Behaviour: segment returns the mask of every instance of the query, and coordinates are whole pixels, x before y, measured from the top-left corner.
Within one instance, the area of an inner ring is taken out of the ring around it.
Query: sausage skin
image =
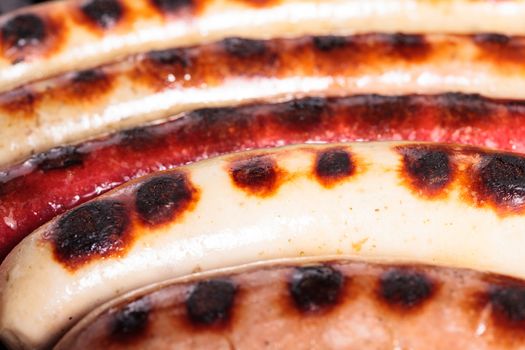
[[[307,98],[274,104],[257,104],[228,108],[201,109],[176,116],[169,122],[122,131],[96,140],[58,148],[36,155],[20,164],[0,170],[0,231],[0,261],[27,235],[52,218],[129,180],[157,171],[168,169],[191,162],[232,152],[300,143],[394,140],[448,142],[490,147],[508,151],[525,152],[525,104],[519,101],[487,99],[478,95],[445,94],[425,96],[388,96],[370,95],[335,98]]]
[[[60,216],[31,234],[14,249],[0,267],[0,336],[15,347],[36,349],[48,346],[91,309],[126,292],[146,285],[197,272],[277,259],[304,257],[333,256],[427,264],[480,270],[520,278],[525,278],[525,266],[521,263],[525,218],[525,156],[469,147],[427,143],[357,143],[353,144],[301,145],[276,149],[236,153],[149,176],[136,180]]]
[[[306,37],[290,39],[252,40],[230,38],[212,44],[139,54],[116,63],[89,70],[70,73],[57,78],[28,85],[0,95],[0,165],[7,165],[58,146],[78,142],[109,132],[140,125],[184,111],[205,107],[231,106],[252,101],[279,101],[312,95],[333,96],[368,93],[396,94],[458,92],[480,94],[496,98],[525,99],[525,38],[489,34],[482,34],[473,36],[401,34],[364,34],[345,37]]]
[[[112,350],[123,349],[380,349],[445,349],[478,350],[525,349],[523,329],[525,318],[522,306],[525,299],[525,284],[521,281],[490,274],[465,270],[414,265],[402,265],[363,263],[352,261],[317,261],[308,262],[292,261],[247,267],[237,270],[190,277],[158,284],[115,300],[92,312],[68,333],[54,350],[71,350],[93,348]]]
[[[198,44],[240,35],[258,39],[287,36],[341,34],[350,34],[374,31],[422,33],[443,32],[454,33],[499,32],[505,34],[524,34],[525,28],[521,19],[525,17],[525,2],[521,0],[494,1],[490,0],[455,0],[439,1],[417,0],[369,0],[365,2],[358,0],[241,0],[73,0],[69,1],[58,1],[18,10],[0,17],[0,91],[5,91],[33,80],[41,79],[68,71],[91,68],[104,63],[146,50]]]

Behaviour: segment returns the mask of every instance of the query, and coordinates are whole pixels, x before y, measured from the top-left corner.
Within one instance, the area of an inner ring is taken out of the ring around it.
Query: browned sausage
[[[29,81],[48,77],[66,71],[91,68],[103,63],[131,54],[148,50],[195,44],[217,40],[230,36],[243,36],[260,39],[288,36],[339,34],[350,34],[358,32],[397,32],[401,31],[413,33],[445,32],[454,33],[497,32],[508,34],[524,34],[525,30],[522,20],[525,16],[525,2],[521,0],[494,1],[490,0],[455,0],[439,1],[417,0],[302,0],[72,0],[68,1],[57,1],[7,14],[0,18],[0,91],[4,91]]]
[[[90,314],[61,341],[55,350],[69,350],[95,348],[111,350],[122,349],[379,349],[426,349],[475,350],[522,349],[525,345],[523,330],[525,322],[525,284],[521,281],[473,271],[412,265],[370,264],[345,261],[331,262],[313,261],[306,263],[291,262],[247,268],[240,272],[231,271],[192,277],[153,286],[114,301]]]

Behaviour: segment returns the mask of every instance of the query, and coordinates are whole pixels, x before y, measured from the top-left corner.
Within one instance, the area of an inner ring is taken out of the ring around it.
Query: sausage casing
[[[93,307],[138,287],[192,273],[262,261],[300,257],[334,256],[440,265],[481,270],[521,278],[525,278],[525,267],[521,264],[525,202],[525,156],[503,153],[468,147],[433,144],[387,143],[307,145],[234,154],[141,178],[68,212],[31,234],[15,248],[0,267],[0,335],[10,343],[27,348],[39,348],[48,345]]]
[[[104,63],[146,50],[198,44],[233,36],[244,36],[259,39],[288,36],[340,34],[349,34],[367,32],[402,32],[418,33],[447,32],[452,33],[499,32],[505,34],[523,34],[525,30],[522,20],[525,16],[525,2],[521,0],[492,1],[488,0],[455,0],[439,1],[417,0],[369,0],[365,2],[358,0],[281,0],[275,1],[241,0],[75,0],[71,1],[56,1],[6,14],[0,18],[0,91],[4,91],[33,80],[41,79],[68,71],[91,68]]]

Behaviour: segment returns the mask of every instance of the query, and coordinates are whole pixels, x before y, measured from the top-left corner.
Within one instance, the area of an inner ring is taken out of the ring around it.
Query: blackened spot
[[[313,42],[316,48],[321,51],[326,51],[326,52],[345,47],[347,43],[346,38],[341,36],[319,36],[313,38]]]
[[[111,335],[117,340],[123,341],[134,337],[142,333],[146,328],[148,324],[150,309],[150,305],[146,299],[140,299],[128,304],[124,307],[116,312],[114,316],[114,319],[111,325]]]
[[[159,138],[152,131],[153,128],[149,126],[144,126],[131,129],[125,130],[120,133],[121,143],[123,146],[128,147],[133,150],[140,151],[144,151],[145,149],[152,148],[159,144]]]
[[[55,228],[56,232],[53,236],[55,252],[57,259],[70,267],[75,267],[86,262],[90,259],[97,257],[106,257],[122,251],[127,238],[126,236],[130,222],[129,216],[125,206],[120,202],[108,200],[105,200],[86,204],[70,212],[61,218]]]
[[[443,149],[424,146],[402,146],[398,148],[403,157],[403,168],[402,172],[407,174],[411,185],[421,194],[425,194],[430,196],[434,196],[440,193],[451,182],[453,175],[453,169],[448,152]]]
[[[294,272],[289,287],[290,293],[295,304],[301,311],[316,311],[333,305],[338,301],[344,282],[344,277],[340,272],[329,266],[311,266],[298,268]]]
[[[517,285],[509,285],[507,286],[491,286],[488,293],[489,300],[492,306],[492,310],[495,318],[506,321],[512,324],[521,323],[525,321],[525,287]]]
[[[253,158],[238,160],[231,165],[230,174],[235,184],[245,190],[253,193],[257,195],[266,195],[272,193],[276,188],[278,177],[278,172],[274,160],[267,156],[258,156]]]
[[[230,316],[230,312],[233,305],[236,292],[236,286],[229,280],[219,279],[209,281],[199,282],[190,293],[186,303],[187,314],[192,322],[201,325],[211,325],[226,321]]]
[[[76,166],[82,165],[84,160],[84,154],[80,153],[76,147],[72,146],[68,146],[64,147],[58,147],[44,153],[42,153],[36,156],[36,162],[40,170],[47,171],[70,168]]]
[[[396,33],[398,34],[386,35],[386,42],[390,45],[392,53],[402,57],[403,58],[408,60],[415,59],[421,59],[429,53],[430,49],[430,45],[426,41],[423,35],[410,34],[406,34]]]
[[[75,73],[72,79],[73,83],[89,83],[98,81],[105,78],[106,77],[103,71],[99,69],[90,69],[88,70],[81,71]]]
[[[284,126],[295,131],[308,132],[319,127],[322,122],[324,114],[326,113],[327,106],[326,99],[313,97],[311,98],[306,98],[283,103],[283,111],[281,114],[280,118]]]
[[[398,47],[416,47],[421,46],[425,44],[425,41],[424,36],[417,34],[407,34],[397,33],[389,36],[390,40],[389,40],[392,45]]]
[[[241,58],[250,58],[262,55],[266,52],[266,46],[264,41],[260,40],[254,40],[238,38],[228,38],[222,41],[225,49],[228,54]]]
[[[317,156],[315,167],[315,173],[322,182],[327,184],[331,182],[340,180],[350,176],[354,173],[355,169],[351,156],[348,152],[342,149],[331,149],[320,152]]]
[[[101,28],[107,29],[112,27],[117,24],[122,17],[124,12],[122,6],[118,0],[91,0],[84,4],[81,8],[82,12],[92,21],[98,24]]]
[[[69,93],[73,101],[82,103],[83,102],[87,104],[91,103],[96,99],[102,97],[112,87],[112,80],[110,75],[106,74],[104,70],[99,68],[100,69],[91,69],[73,73],[71,77],[71,83],[67,85],[63,91],[63,95],[58,96],[64,99],[66,99]]]
[[[516,38],[503,35],[489,33],[491,34],[482,34],[474,36],[473,42],[479,47],[479,55],[488,57],[481,57],[484,58],[488,58],[493,63],[498,65],[498,68],[505,68],[506,64],[502,64],[503,61],[509,63],[517,64],[521,66],[525,56],[525,49],[522,38]]]
[[[42,94],[39,94],[32,91],[27,87],[24,87],[16,89],[3,93],[0,97],[0,107],[10,114],[20,116],[26,118],[35,118],[35,110],[42,97]]]
[[[171,12],[169,13],[177,12],[181,10],[191,8],[193,5],[193,0],[152,0],[153,5],[161,11],[164,12]]]
[[[507,36],[502,34],[492,33],[483,33],[481,34],[476,34],[474,37],[474,41],[479,44],[499,45],[503,46],[508,44],[510,41],[510,37]]]
[[[424,302],[431,296],[434,290],[434,283],[422,273],[400,269],[394,269],[386,272],[380,279],[380,287],[379,291],[380,297],[390,305],[401,307],[407,309],[415,307],[422,304]]]
[[[168,49],[170,50],[152,51],[147,54],[149,59],[155,64],[158,64],[171,66],[176,65],[180,66],[184,68],[188,67],[190,64],[190,60],[187,54],[187,51],[183,49]]]
[[[469,121],[475,122],[482,118],[492,115],[496,112],[496,108],[495,104],[478,94],[447,93],[439,96],[438,99],[439,103],[443,106],[443,113],[445,113],[442,120],[446,121],[450,119],[457,120],[467,123]]]
[[[359,96],[358,99],[364,100],[359,104],[363,111],[358,110],[366,119],[370,125],[383,125],[390,122],[396,122],[401,123],[410,118],[409,117],[417,112],[417,105],[412,102],[413,100],[412,96],[387,96],[372,94],[369,95]]]
[[[478,185],[474,185],[474,192],[478,198],[476,199],[481,203],[487,201],[492,202],[498,206],[504,206],[510,209],[521,209],[525,204],[525,158],[521,156],[508,154],[492,154],[484,157],[477,171],[473,172],[474,179],[473,183]]]
[[[47,34],[45,22],[38,16],[33,14],[21,14],[12,18],[5,23],[2,28],[2,38],[4,42],[4,47],[11,47],[22,48],[41,43],[45,38]]]
[[[219,124],[229,117],[238,113],[242,113],[241,109],[236,107],[222,107],[218,108],[206,108],[195,110],[189,113],[188,116],[196,120],[200,122],[195,124],[204,124],[207,126],[212,126]],[[213,129],[212,127],[209,129]]]
[[[179,214],[188,208],[194,198],[195,191],[184,173],[173,173],[172,174],[159,176],[155,177],[141,185],[137,191],[136,202],[137,211],[143,221],[151,225],[163,224],[173,219]]]

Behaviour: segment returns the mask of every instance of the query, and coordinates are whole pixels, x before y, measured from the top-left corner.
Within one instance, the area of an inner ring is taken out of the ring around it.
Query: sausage
[[[30,81],[44,78],[68,71],[86,69],[145,50],[197,44],[239,35],[259,39],[287,36],[339,34],[352,34],[358,32],[393,32],[404,31],[412,33],[446,32],[453,33],[498,32],[505,34],[523,34],[525,30],[522,20],[525,16],[525,3],[521,0],[494,1],[488,0],[452,0],[443,2],[420,0],[372,0],[365,3],[358,0],[123,0],[78,0],[74,1],[58,1],[19,10],[0,17],[0,91],[5,91]]]
[[[202,109],[176,116],[169,122],[126,130],[95,140],[75,145],[64,146],[36,155],[20,164],[0,171],[0,228],[0,261],[27,235],[50,219],[127,181],[153,172],[168,169],[191,162],[227,153],[257,148],[265,148],[299,143],[392,140],[449,142],[491,147],[503,150],[525,152],[525,103],[518,101],[489,99],[481,96],[448,93],[434,96],[386,96],[370,95],[335,98],[307,98],[274,104],[256,104],[225,108]]]
[[[122,62],[86,71],[77,72],[17,89],[0,95],[0,164],[6,165],[57,146],[72,143],[111,131],[141,125],[146,122],[165,118],[172,114],[205,106],[228,106],[255,100],[276,101],[315,94],[323,96],[337,96],[358,93],[381,93],[385,94],[461,92],[482,94],[487,96],[518,99],[525,97],[525,38],[490,34],[469,36],[381,34],[370,34],[346,37],[309,37],[263,41],[230,38],[214,44],[142,54],[126,59]]]
[[[525,284],[521,281],[500,276],[466,270],[423,266],[362,263],[349,260],[339,261],[292,261],[246,267],[241,270],[223,271],[158,284],[115,300],[93,312],[79,323],[54,349],[67,350],[94,348],[111,350],[122,349],[374,349],[450,349],[473,350],[522,349],[525,344],[523,335],[525,291]]]
[[[139,287],[192,273],[278,259],[302,257],[349,257],[362,260],[379,260],[475,269],[522,279],[525,275],[521,248],[525,242],[523,231],[525,204],[525,157],[518,154],[499,152],[465,146],[456,146],[428,143],[358,143],[350,144],[304,145],[232,154],[141,178],[61,215],[26,238],[12,251],[0,267],[0,336],[14,347],[36,349],[48,346],[90,310],[107,301]]]

